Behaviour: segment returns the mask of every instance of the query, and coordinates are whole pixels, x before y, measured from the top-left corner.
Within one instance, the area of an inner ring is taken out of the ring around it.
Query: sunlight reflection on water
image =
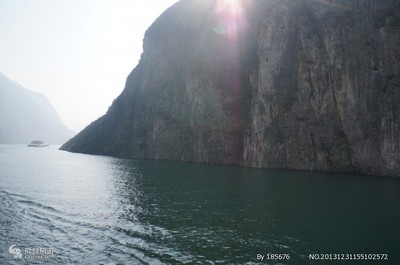
[[[0,264],[12,262],[13,257],[8,251],[10,246],[15,244],[22,250],[35,247],[54,248],[55,257],[48,264],[98,264],[102,263],[143,264],[214,264],[218,261],[224,264],[255,264],[257,253],[287,253],[291,255],[291,261],[282,264],[304,263],[308,253],[336,251],[357,253],[361,251],[393,253],[391,261],[396,261],[396,246],[400,243],[396,235],[400,234],[399,219],[400,208],[397,202],[400,194],[400,181],[390,179],[288,171],[252,169],[228,166],[205,165],[159,161],[135,161],[98,156],[75,154],[59,151],[54,146],[42,149],[30,149],[23,146],[12,146],[0,145],[0,239]],[[33,259],[28,264],[42,264],[43,260]]]

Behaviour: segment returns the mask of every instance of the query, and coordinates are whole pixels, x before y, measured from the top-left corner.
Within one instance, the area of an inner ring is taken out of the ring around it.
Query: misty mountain
[[[44,95],[27,89],[0,73],[0,144],[26,144],[34,140],[41,140],[51,144],[60,144],[64,142],[74,135],[74,132],[64,125],[55,109]]]

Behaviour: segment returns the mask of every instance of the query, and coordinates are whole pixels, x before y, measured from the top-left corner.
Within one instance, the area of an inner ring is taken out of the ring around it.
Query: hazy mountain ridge
[[[93,123],[61,148],[69,151],[134,158],[158,159],[244,165],[248,166],[367,174],[400,177],[400,111],[398,105],[400,101],[400,4],[391,0],[346,1],[342,0],[320,1],[306,0],[302,1],[266,0],[242,1],[248,9],[236,35],[230,34],[227,22],[217,11],[218,0],[182,0],[169,9],[156,20],[146,33],[141,61],[128,77],[124,91],[114,102],[107,114]]]
[[[67,128],[63,123],[54,108],[45,96],[39,93],[26,89],[14,81],[9,79],[4,75],[0,73],[0,143],[5,144],[26,144],[33,140],[42,140],[51,144],[60,144],[64,142],[74,135],[74,132]]]

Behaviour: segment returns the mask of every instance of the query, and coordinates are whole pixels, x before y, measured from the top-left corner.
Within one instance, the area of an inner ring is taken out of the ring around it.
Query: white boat
[[[34,140],[36,141],[32,141],[29,145],[26,146],[31,147],[46,147],[50,145],[48,144],[46,144],[42,141]]]

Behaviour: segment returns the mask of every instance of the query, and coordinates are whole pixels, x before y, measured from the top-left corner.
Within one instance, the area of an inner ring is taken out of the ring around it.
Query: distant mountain
[[[128,77],[124,91],[114,102],[108,112],[64,145],[62,149],[76,152],[134,158],[157,159],[243,165],[257,167],[340,172],[400,177],[400,1],[388,0],[329,0],[325,1],[305,0],[301,1],[279,0],[224,1],[214,0],[181,0],[161,15],[145,33],[141,61]]]
[[[60,144],[64,142],[74,135],[74,132],[67,128],[63,123],[54,108],[46,97],[39,93],[27,89],[0,73],[0,144],[26,144],[34,140],[41,140],[51,144]]]

